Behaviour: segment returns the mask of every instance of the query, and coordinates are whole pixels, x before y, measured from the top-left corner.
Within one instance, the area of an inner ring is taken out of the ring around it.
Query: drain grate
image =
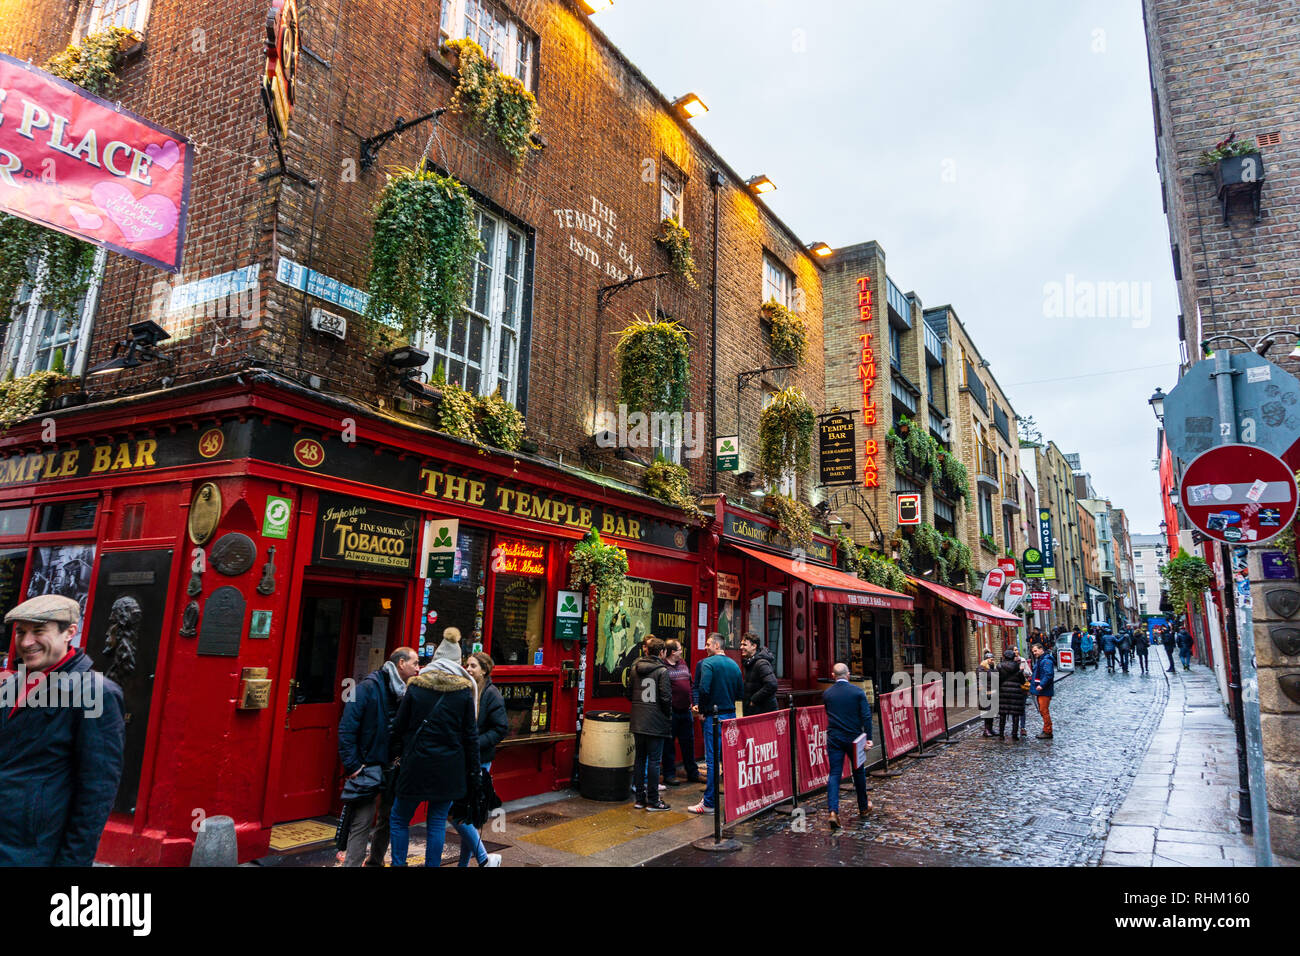
[[[514,818],[512,822],[521,825],[531,827],[540,827],[570,819],[560,814],[549,811],[538,811]]]
[[[1045,812],[1030,816],[1025,822],[1025,827],[1039,826],[1060,834],[1077,837],[1086,837],[1091,834],[1091,822],[1081,821],[1063,814],[1049,813]]]

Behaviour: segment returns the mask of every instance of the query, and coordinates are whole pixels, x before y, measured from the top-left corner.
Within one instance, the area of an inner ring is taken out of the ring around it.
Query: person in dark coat
[[[489,772],[496,747],[509,733],[506,709],[501,693],[489,679],[494,666],[494,660],[485,652],[473,652],[466,658],[464,666],[479,687],[478,736],[479,756],[482,771]],[[461,850],[458,866],[468,867],[470,855],[474,856],[480,866],[497,867],[501,866],[501,855],[488,853],[483,845],[479,831],[469,819],[457,820],[455,816],[457,811],[453,808],[453,823],[461,839]]]
[[[463,667],[451,661],[435,659],[410,681],[396,715],[390,738],[391,751],[398,753],[401,764],[390,822],[393,867],[406,866],[410,822],[421,802],[428,801],[425,866],[439,866],[445,839],[446,821],[453,801],[474,798],[479,785],[480,767],[475,686]]]
[[[1022,688],[1025,681],[1022,664],[1015,651],[1008,649],[1003,652],[1003,657],[997,668],[998,692],[998,731],[996,736],[1004,738],[1007,718],[1012,718],[1012,740],[1022,739],[1025,735],[1023,728],[1026,691]]]
[[[1190,633],[1184,628],[1180,628],[1176,637],[1176,643],[1184,670],[1190,670],[1190,662],[1192,654],[1193,644],[1193,639]]]
[[[1106,657],[1108,673],[1115,673],[1116,640],[1113,634],[1108,630],[1102,630],[1100,633],[1100,642],[1101,648]]]
[[[389,841],[389,819],[392,808],[392,789],[384,785],[384,776],[390,771],[392,756],[389,751],[389,729],[406,689],[406,683],[419,672],[418,654],[408,646],[395,650],[383,667],[371,673],[357,685],[352,699],[346,703],[339,727],[338,740],[339,755],[346,780],[355,780],[368,768],[378,768],[379,789],[354,799],[344,867],[368,865],[382,868]],[[367,840],[371,845],[370,857],[366,860]]]
[[[1071,634],[1071,646],[1073,651],[1075,664],[1076,668],[1082,669],[1083,663],[1082,653],[1083,651],[1081,631],[1076,627]]]
[[[672,731],[672,687],[668,669],[663,659],[666,648],[664,640],[650,635],[643,643],[643,655],[629,668],[628,695],[631,701],[630,727],[634,740],[633,786],[635,797],[634,808],[655,811],[672,809],[659,795],[662,750]]]
[[[1136,658],[1139,665],[1141,674],[1148,675],[1149,640],[1145,630],[1138,628],[1133,631],[1132,635],[1133,647]]]
[[[91,866],[118,789],[122,771],[125,728],[122,691],[118,685],[93,669],[90,657],[72,645],[80,623],[80,605],[75,599],[57,595],[42,595],[23,602],[5,615],[4,624],[14,624],[14,645],[19,661],[17,671],[0,674],[0,808],[0,866]]]
[[[748,716],[772,712],[777,709],[777,696],[778,682],[775,672],[775,660],[771,652],[762,647],[761,639],[753,633],[748,633],[741,639],[741,648],[744,670],[744,694],[743,698],[744,714]]]
[[[1127,674],[1129,670],[1129,665],[1132,649],[1132,637],[1127,629],[1122,629],[1116,641],[1116,648],[1118,653],[1120,665],[1123,673]]]
[[[1169,661],[1168,673],[1175,673],[1176,669],[1174,665],[1174,657],[1175,639],[1171,628],[1165,627],[1162,632],[1161,638],[1161,642],[1167,654]]]
[[[683,656],[681,643],[676,640],[667,640],[664,660],[669,672],[672,690],[672,735],[665,744],[662,767],[664,783],[673,786],[682,782],[676,777],[675,750],[679,747],[686,783],[702,783],[695,757],[695,748],[692,677],[689,666]]]
[[[827,789],[829,820],[832,829],[839,829],[839,793],[845,755],[853,759],[856,739],[865,733],[867,751],[872,747],[872,720],[869,702],[863,690],[849,682],[849,667],[843,663],[836,663],[831,671],[835,681],[823,694],[823,703],[827,717],[827,752],[830,768]],[[858,804],[859,817],[865,816],[873,809],[866,792],[866,765],[853,767],[853,778]]]

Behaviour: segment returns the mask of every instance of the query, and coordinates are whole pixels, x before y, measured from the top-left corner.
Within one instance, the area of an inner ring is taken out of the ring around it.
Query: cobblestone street
[[[686,847],[651,861],[650,866],[863,865],[1097,865],[1104,850],[1108,823],[1133,784],[1170,692],[1163,673],[1153,665],[1150,677],[1093,670],[1078,672],[1059,682],[1052,708],[1054,740],[1034,739],[1041,726],[1031,702],[1028,707],[1030,736],[1022,741],[982,737],[982,723],[975,722],[959,735],[960,744],[942,748],[933,759],[902,759],[903,776],[869,780],[875,811],[859,826],[851,788],[842,792],[841,813],[846,829],[835,835],[828,826],[824,793],[802,804],[808,815],[802,819],[771,813],[729,831],[745,845],[741,852],[712,854]]]

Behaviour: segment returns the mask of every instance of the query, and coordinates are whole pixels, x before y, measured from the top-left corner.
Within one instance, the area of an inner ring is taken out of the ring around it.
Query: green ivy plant
[[[628,571],[627,553],[621,548],[603,543],[597,530],[593,526],[588,535],[573,548],[570,559],[570,587],[579,590],[595,587],[598,601],[608,601],[614,605],[622,596]]]
[[[645,487],[650,494],[681,509],[694,518],[703,514],[691,492],[689,471],[686,467],[669,462],[662,454],[657,454],[645,474]]]
[[[514,161],[517,169],[521,167],[530,150],[541,149],[540,144],[534,138],[539,131],[539,107],[535,97],[518,78],[498,70],[479,45],[470,38],[449,41],[447,48],[457,56],[459,79],[451,100],[451,108],[468,116],[473,124],[493,135]]]
[[[996,554],[997,550],[996,542],[992,534],[986,533],[982,533],[980,539],[981,545],[984,549]]]
[[[777,393],[760,415],[759,424],[759,471],[763,480],[770,483],[780,479],[785,473],[792,470],[799,476],[808,470],[811,459],[811,445],[815,422],[814,410],[803,392],[796,387],[790,386]]]
[[[515,406],[502,397],[499,388],[490,395],[479,398],[476,404],[480,419],[479,424],[479,433],[484,442],[498,448],[510,451],[518,449],[525,430],[525,419]]]
[[[367,317],[381,321],[398,320],[406,334],[442,332],[459,314],[469,290],[469,269],[475,254],[483,249],[477,230],[475,205],[467,189],[452,177],[443,176],[421,165],[418,169],[394,168],[374,209]]]
[[[1196,602],[1211,585],[1214,575],[1205,559],[1180,551],[1159,570],[1166,583],[1169,596],[1173,606],[1181,611],[1187,604]]]
[[[859,560],[860,569],[857,573],[860,578],[878,586],[902,593],[914,593],[915,587],[908,579],[906,573],[893,561],[863,548]]]
[[[76,84],[91,93],[100,96],[106,96],[115,90],[120,82],[118,74],[125,57],[126,46],[140,38],[132,31],[121,27],[114,27],[87,36],[80,44],[70,45],[50,59],[44,67],[47,72]]]
[[[955,455],[950,452],[940,449],[936,454],[938,471],[941,476],[940,484],[948,493],[950,497],[958,497],[965,501],[970,501],[969,475],[965,466]]]
[[[687,331],[673,319],[654,320],[648,314],[616,333],[618,340],[614,350],[619,376],[619,400],[631,409],[645,412],[682,410],[688,393],[690,378],[690,348]]]
[[[949,573],[949,583],[965,583],[969,575],[973,573],[973,553],[970,547],[957,538],[945,535],[944,540],[948,545],[945,555]]]
[[[664,218],[661,223],[661,235],[655,240],[669,256],[672,271],[685,281],[693,288],[697,288],[696,274],[698,270],[693,259],[690,233],[674,218]]]
[[[435,413],[436,428],[452,436],[480,444],[477,419],[477,400],[475,395],[457,384],[441,384],[442,396]]]
[[[796,365],[802,364],[806,356],[808,345],[808,333],[807,324],[801,316],[782,305],[773,297],[761,307],[762,316],[771,323],[770,341],[773,352],[791,357]]]
[[[10,378],[0,383],[0,430],[7,429],[16,423],[37,414],[44,404],[51,388],[58,382],[65,380],[66,376],[57,371],[50,370],[32,373],[17,379]]]
[[[763,508],[776,517],[780,530],[794,547],[805,548],[811,543],[813,535],[813,517],[811,509],[802,502],[778,493],[772,493],[764,497]]]

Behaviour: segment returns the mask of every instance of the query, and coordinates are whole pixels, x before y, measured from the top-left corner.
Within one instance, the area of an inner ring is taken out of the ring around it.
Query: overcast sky
[[[1135,0],[912,0],[903,4],[879,0],[617,0],[593,19],[667,97],[697,91],[711,109],[694,125],[741,175],[767,173],[779,187],[765,199],[802,239],[839,246],[874,239],[884,247],[890,276],[903,291],[916,291],[926,307],[952,303],[1019,416],[1032,416],[1064,452],[1078,452],[1099,493],[1128,512],[1132,533],[1153,533],[1160,518],[1158,477],[1153,470],[1155,427],[1147,399],[1157,383],[1167,391],[1176,383],[1178,307],[1157,172],[1141,5]],[[1111,297],[1102,293],[1089,312],[1088,295],[1103,283],[1125,283],[1130,295],[1122,316],[1109,315]]]

